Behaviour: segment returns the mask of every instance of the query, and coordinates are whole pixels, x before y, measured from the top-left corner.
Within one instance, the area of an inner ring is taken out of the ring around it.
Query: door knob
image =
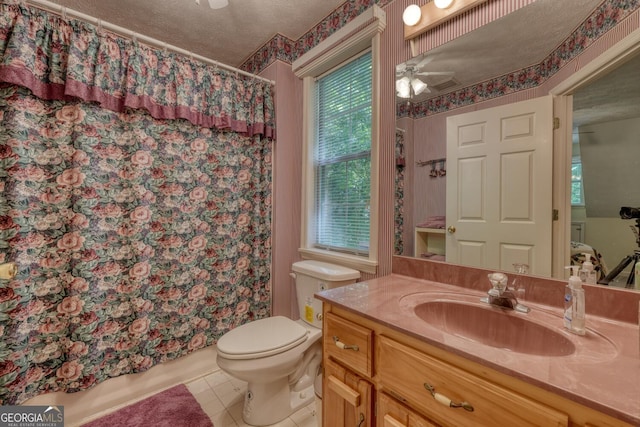
[[[447,229],[448,233],[452,234],[456,232],[456,228],[453,226],[449,226]]]

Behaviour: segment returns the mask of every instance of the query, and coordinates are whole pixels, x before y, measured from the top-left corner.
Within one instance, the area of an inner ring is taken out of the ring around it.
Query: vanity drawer
[[[448,364],[381,335],[378,342],[378,352],[376,362],[376,370],[383,390],[388,390],[405,399],[408,404],[443,426],[488,426],[501,425],[524,426],[568,426],[568,415],[562,413]],[[470,412],[461,407],[448,407],[449,398],[453,404],[466,402],[474,409]],[[429,385],[434,393],[428,390]]]
[[[337,316],[331,313],[326,313],[323,334],[323,346],[327,356],[342,363],[357,372],[368,377],[372,377],[372,367],[373,369],[372,357],[373,331]]]

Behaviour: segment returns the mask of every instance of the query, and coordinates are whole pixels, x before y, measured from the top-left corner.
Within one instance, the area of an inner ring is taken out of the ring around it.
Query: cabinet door
[[[373,427],[372,409],[373,401],[373,389],[372,384],[354,373],[331,361],[327,361],[324,368],[323,393],[323,427]]]
[[[378,399],[377,427],[438,427],[438,425],[431,422],[417,414],[393,398],[384,393],[380,393]]]

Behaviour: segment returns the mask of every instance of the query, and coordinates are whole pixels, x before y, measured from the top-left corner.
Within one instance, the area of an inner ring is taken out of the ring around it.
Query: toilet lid
[[[307,329],[298,323],[283,316],[276,316],[249,322],[226,333],[218,340],[217,349],[228,358],[247,359],[258,357],[264,357],[278,354],[294,347],[305,341],[307,337]]]

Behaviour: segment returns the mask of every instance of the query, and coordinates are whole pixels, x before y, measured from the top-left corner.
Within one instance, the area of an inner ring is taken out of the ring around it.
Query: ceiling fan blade
[[[420,69],[433,60],[433,56],[425,56],[424,58],[417,63],[416,63],[415,67],[416,69]]]
[[[433,75],[440,75],[453,76],[455,73],[451,71],[447,72],[436,72],[426,71],[424,72],[419,72],[414,74],[418,75],[422,75],[424,76]]]

